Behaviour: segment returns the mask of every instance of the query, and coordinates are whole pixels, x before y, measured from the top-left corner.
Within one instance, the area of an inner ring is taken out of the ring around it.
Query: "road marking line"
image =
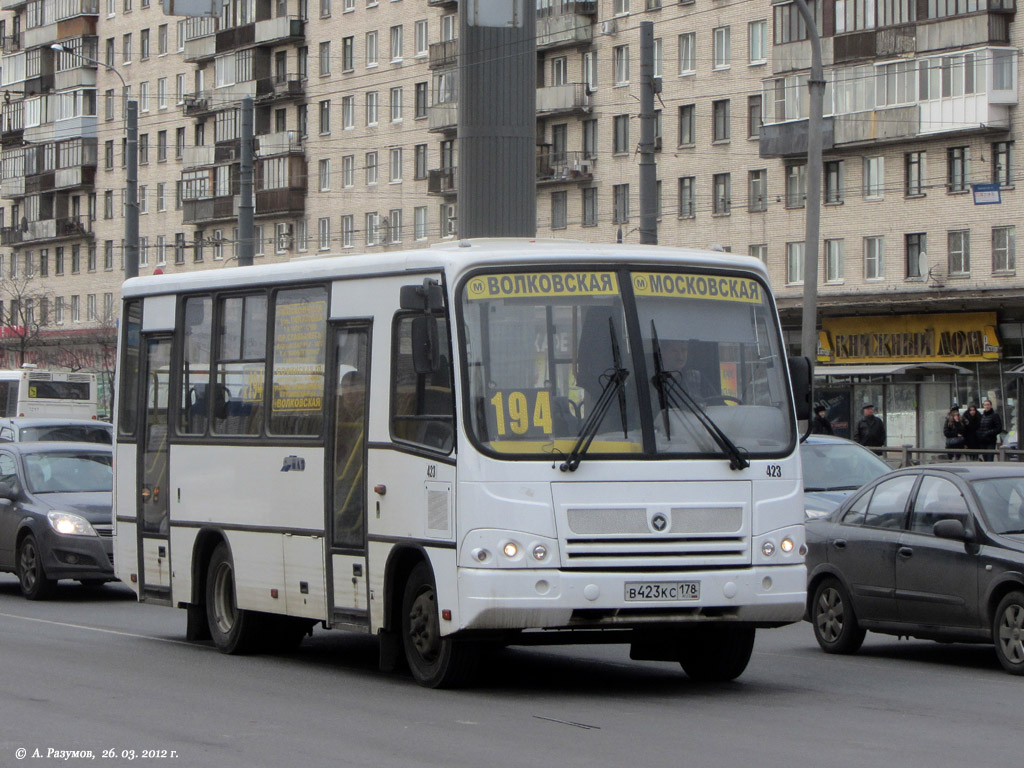
[[[131,638],[144,639],[173,644],[182,645],[190,647],[197,647],[195,643],[173,639],[121,631],[57,621],[0,612],[0,617],[10,618],[58,626],[85,630]]]

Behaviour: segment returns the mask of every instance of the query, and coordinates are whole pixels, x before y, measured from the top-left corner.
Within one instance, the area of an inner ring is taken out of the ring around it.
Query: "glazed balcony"
[[[458,39],[429,44],[429,65],[430,69],[449,68],[457,65],[458,49]]]
[[[260,45],[276,45],[305,40],[305,22],[300,16],[288,16],[269,19],[262,21],[257,21],[255,27],[255,42]]]
[[[236,194],[226,196],[194,200],[183,200],[183,224],[189,224],[198,225],[237,218],[239,198]]]
[[[457,189],[456,182],[457,176],[455,167],[448,167],[439,169],[432,169],[428,171],[428,194],[448,196],[457,194]]]

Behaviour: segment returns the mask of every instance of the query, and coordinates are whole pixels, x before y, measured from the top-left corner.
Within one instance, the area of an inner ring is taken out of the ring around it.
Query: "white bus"
[[[634,658],[677,661],[691,677],[721,681],[739,676],[749,660],[756,629],[800,621],[805,608],[804,515],[796,429],[808,409],[809,375],[805,359],[785,360],[780,327],[764,267],[753,258],[689,250],[521,240],[475,240],[408,252],[293,260],[289,263],[131,279],[124,284],[116,413],[115,556],[117,575],[145,601],[187,608],[187,638],[210,638],[227,653],[296,645],[316,625],[378,635],[384,669],[406,662],[417,682],[430,687],[456,686],[472,675],[485,644],[629,643]]]
[[[95,373],[49,371],[29,366],[18,370],[0,370],[0,417],[97,419],[98,413],[97,378]]]

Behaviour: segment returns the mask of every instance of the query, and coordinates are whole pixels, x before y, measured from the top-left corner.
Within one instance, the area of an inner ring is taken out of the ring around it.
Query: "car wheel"
[[[30,600],[42,600],[50,598],[55,591],[57,581],[47,577],[43,567],[41,554],[35,537],[29,533],[19,544],[17,556],[17,572],[20,588],[23,596]]]
[[[419,684],[429,688],[451,688],[463,686],[475,676],[479,660],[479,646],[474,643],[465,642],[442,636],[436,600],[436,588],[431,568],[426,562],[422,562],[414,567],[405,585],[402,606],[402,633],[405,656],[412,675]]]
[[[1004,669],[1011,674],[1020,675],[1024,674],[1024,592],[1015,591],[1008,594],[1000,601],[994,617],[993,636],[997,656]]]
[[[698,627],[688,631],[681,638],[679,649],[679,663],[689,678],[698,682],[726,682],[736,679],[745,671],[751,657],[755,638],[754,627],[719,625]]]
[[[219,543],[212,554],[207,574],[206,591],[207,616],[211,635],[216,647],[224,653],[233,654],[244,654],[254,650],[260,637],[260,622],[262,617],[259,613],[238,608],[236,603],[235,582],[231,555],[226,543]]]
[[[839,581],[833,578],[829,578],[822,581],[815,590],[812,601],[811,618],[816,640],[824,652],[838,654],[853,654],[860,648],[867,632],[859,625],[848,593]]]

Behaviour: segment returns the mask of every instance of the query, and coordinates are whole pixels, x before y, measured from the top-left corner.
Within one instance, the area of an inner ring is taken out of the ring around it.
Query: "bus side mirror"
[[[423,315],[413,318],[411,325],[412,357],[415,372],[419,375],[433,373],[438,370],[440,363],[439,336],[437,320],[433,315]]]
[[[788,364],[794,399],[797,421],[811,419],[812,411],[812,370],[810,360],[804,356],[788,357]]]

